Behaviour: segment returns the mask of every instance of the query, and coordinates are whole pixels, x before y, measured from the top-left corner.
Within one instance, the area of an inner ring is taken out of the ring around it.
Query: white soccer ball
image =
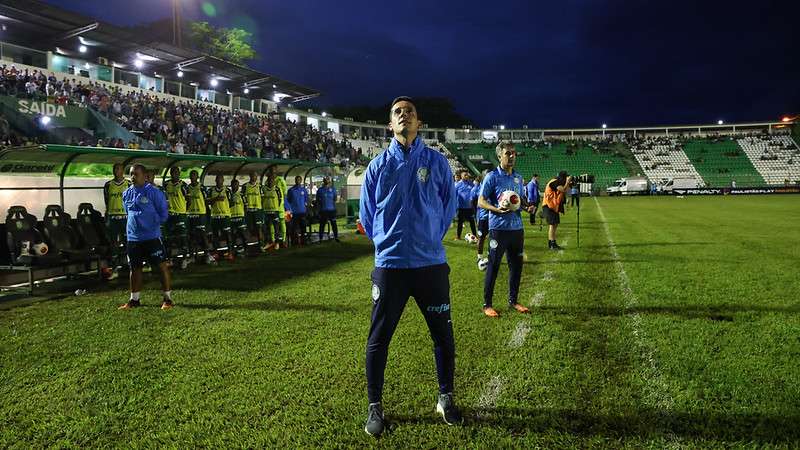
[[[519,195],[515,191],[511,190],[507,190],[502,193],[499,198],[498,203],[498,207],[506,209],[512,211],[517,211],[521,206],[521,199]]]
[[[482,258],[477,261],[477,266],[480,271],[486,271],[489,263],[488,258]]]
[[[469,244],[474,244],[478,242],[478,238],[474,235],[471,233],[467,233],[464,238],[466,242],[471,243]]]
[[[37,243],[33,245],[33,251],[35,255],[39,256],[43,256],[47,254],[49,250],[48,246],[44,243]]]

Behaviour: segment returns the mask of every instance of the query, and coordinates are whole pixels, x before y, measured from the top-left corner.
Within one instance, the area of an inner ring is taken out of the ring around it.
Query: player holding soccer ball
[[[504,253],[506,253],[509,267],[509,295],[508,299],[510,307],[520,313],[530,313],[529,309],[517,302],[523,263],[524,233],[520,209],[524,208],[530,212],[533,207],[528,205],[523,194],[524,185],[521,175],[514,170],[516,152],[513,143],[501,142],[495,150],[501,165],[487,175],[482,184],[479,206],[489,212],[489,260],[485,278],[483,311],[487,317],[498,317],[499,315],[492,305],[493,292],[499,268]]]

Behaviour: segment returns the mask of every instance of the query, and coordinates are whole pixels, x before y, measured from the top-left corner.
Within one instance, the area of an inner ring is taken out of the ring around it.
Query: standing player
[[[167,246],[169,249],[178,248],[183,251],[187,250],[188,244],[186,218],[187,208],[186,210],[188,189],[186,184],[180,177],[180,168],[174,165],[170,170],[171,179],[164,184],[163,189],[167,198],[168,208],[168,218],[165,225]],[[188,264],[188,258],[184,255],[181,261],[181,268],[185,269]]]
[[[475,199],[476,209],[477,209],[478,227],[477,264],[479,270],[484,271],[488,265],[488,259],[483,256],[484,245],[489,234],[489,215],[488,211],[479,205],[479,200],[483,182],[488,174],[489,170],[484,170],[479,176],[475,187],[472,194]]]
[[[552,250],[561,250],[562,248],[557,243],[557,228],[560,222],[560,213],[564,213],[565,193],[567,186],[572,185],[572,177],[567,175],[566,171],[561,171],[556,178],[551,179],[547,184],[545,189],[542,212],[545,219],[549,225],[548,234],[548,248]]]
[[[218,249],[222,247],[221,242],[226,241],[227,251],[224,257],[228,260],[233,260],[234,256],[234,242],[232,238],[230,218],[231,218],[230,200],[231,196],[230,189],[224,185],[224,176],[218,173],[215,178],[215,186],[210,189],[208,197],[211,211],[211,226],[214,248]]]
[[[338,226],[336,220],[336,208],[337,194],[336,189],[332,187],[330,177],[323,177],[323,186],[318,189],[316,195],[316,200],[319,210],[319,241],[322,241],[326,223],[330,221],[335,241],[340,243],[338,236]]]
[[[456,183],[455,187],[458,198],[458,213],[457,230],[455,240],[460,240],[464,222],[468,221],[473,235],[477,234],[475,223],[474,212],[471,200],[471,194],[474,186],[467,171],[461,172],[461,180]]]
[[[258,237],[259,245],[263,245],[264,240],[263,233],[263,227],[262,188],[258,180],[258,176],[255,171],[251,171],[249,177],[249,182],[244,184],[243,193],[246,213],[245,213],[248,229],[254,235]]]
[[[126,310],[140,306],[140,293],[143,285],[142,276],[142,268],[145,261],[153,268],[159,268],[163,296],[161,309],[165,310],[173,308],[171,293],[171,277],[164,247],[161,238],[160,226],[167,220],[168,214],[167,206],[165,197],[153,184],[146,182],[146,169],[141,164],[137,164],[132,167],[133,186],[126,190],[123,196],[123,202],[127,217],[126,229],[128,261],[130,268],[130,300],[118,308]]]
[[[120,258],[121,254],[121,249],[125,246],[126,236],[127,216],[123,204],[123,194],[131,185],[130,181],[124,178],[124,166],[120,163],[115,163],[113,167],[114,178],[106,182],[104,186],[104,197],[106,209],[105,218],[109,241],[111,245],[111,274],[110,278],[116,278],[116,266],[121,264]]]
[[[266,240],[266,250],[279,250],[283,241],[283,237],[281,223],[285,223],[282,210],[282,206],[284,202],[283,193],[276,182],[276,178],[274,172],[270,171],[267,175],[267,179],[266,183],[262,188],[262,202],[264,210],[264,216]]]
[[[279,219],[281,230],[280,234],[285,240],[287,233],[286,222],[284,218],[285,214],[285,201],[288,191],[287,183],[283,176],[278,176],[275,172],[274,167],[270,167],[268,171],[268,176],[274,177],[275,184],[281,192],[281,200],[279,203],[279,213],[280,221]],[[284,241],[283,245],[285,249],[288,245],[288,243]]]
[[[529,215],[530,224],[535,224],[535,216],[538,206],[540,198],[539,187],[538,185],[539,181],[539,174],[534,173],[532,178],[530,182],[526,185],[526,197],[529,204],[532,208],[532,210]]]
[[[216,261],[212,254],[212,249],[211,244],[208,238],[207,225],[207,213],[205,189],[199,182],[199,176],[196,170],[190,171],[190,183],[187,187],[187,227],[190,240],[200,244],[206,254],[206,262],[213,265]],[[192,252],[192,256],[194,256],[194,246],[190,245]]]
[[[296,176],[294,186],[288,190],[286,198],[292,216],[290,234],[293,245],[305,245],[307,224],[306,222],[308,198],[308,192],[302,184],[302,176]]]
[[[521,313],[530,313],[529,309],[517,302],[523,264],[524,234],[520,210],[513,211],[499,206],[499,198],[504,191],[515,191],[522,201],[522,207],[526,206],[523,193],[523,179],[514,169],[516,153],[513,143],[501,142],[496,149],[497,156],[500,162],[500,166],[488,174],[483,182],[481,195],[479,199],[479,206],[489,211],[489,260],[485,278],[483,312],[487,317],[498,317],[499,315],[492,305],[493,292],[500,264],[505,253],[509,268],[509,307]],[[529,213],[531,208],[527,207]]]
[[[449,288],[449,268],[442,242],[452,221],[456,208],[456,196],[450,168],[444,156],[426,146],[418,133],[420,122],[413,100],[407,97],[399,97],[393,101],[390,111],[390,128],[395,135],[389,147],[369,163],[361,190],[360,207],[360,222],[375,247],[375,268],[372,274],[372,316],[366,352],[366,370],[369,404],[365,430],[370,435],[379,436],[386,426],[382,404],[382,397],[389,344],[409,297],[413,296],[425,319],[433,340],[439,390],[437,410],[448,424],[462,423],[463,419],[454,401],[455,349],[451,319]]]
[[[243,247],[239,250],[243,255],[247,249],[248,237],[246,232],[247,228],[245,220],[245,214],[244,199],[240,187],[239,181],[234,178],[231,182],[230,192],[231,192],[230,202],[231,218],[232,242],[229,246],[233,252],[236,246],[237,239],[241,241]]]

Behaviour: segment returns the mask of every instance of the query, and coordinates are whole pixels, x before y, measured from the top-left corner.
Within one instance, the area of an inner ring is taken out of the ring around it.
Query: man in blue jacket
[[[458,199],[458,213],[457,230],[455,240],[460,240],[464,222],[468,221],[473,235],[477,234],[474,215],[474,211],[472,203],[472,191],[474,186],[470,179],[469,172],[463,171],[461,174],[461,180],[455,184],[455,187]]]
[[[133,183],[123,194],[123,204],[127,217],[127,254],[130,271],[130,300],[118,308],[128,310],[140,306],[140,294],[142,287],[142,268],[145,261],[153,268],[159,267],[163,296],[161,310],[167,310],[173,307],[171,295],[171,277],[164,247],[161,237],[161,226],[168,219],[168,210],[165,196],[157,187],[146,181],[146,168],[140,164],[135,164],[131,169],[131,175]]]
[[[446,234],[456,210],[456,197],[452,174],[446,158],[438,152],[427,147],[418,133],[420,122],[413,100],[408,97],[399,97],[391,103],[389,126],[395,136],[389,147],[369,163],[361,190],[360,207],[360,221],[367,235],[373,242],[375,249],[375,268],[372,274],[372,316],[366,352],[366,370],[369,404],[365,430],[369,435],[378,436],[385,430],[386,423],[381,402],[389,344],[409,297],[413,296],[425,319],[433,340],[439,390],[436,408],[448,424],[462,423],[463,419],[454,402],[453,393],[455,361],[455,350],[450,310],[449,283],[449,269],[442,240]]]
[[[477,262],[479,270],[485,271],[489,260],[483,257],[483,253],[485,242],[488,237],[489,231],[489,218],[488,211],[482,208],[478,205],[483,181],[490,171],[484,170],[478,177],[472,193],[474,203],[477,211],[478,225]]]
[[[481,195],[479,199],[479,206],[489,211],[489,260],[485,278],[483,312],[487,317],[498,317],[499,315],[493,307],[492,300],[495,283],[504,252],[505,253],[509,268],[509,293],[508,300],[510,308],[524,314],[530,313],[529,309],[518,303],[518,293],[521,279],[524,248],[524,235],[521,211],[524,207],[529,213],[533,209],[528,205],[523,193],[523,179],[514,169],[516,153],[513,143],[501,142],[496,150],[500,165],[486,176],[483,182]],[[499,199],[502,193],[509,190],[514,191],[522,199],[520,209],[513,211],[499,205]]]
[[[532,208],[532,210],[529,215],[530,224],[535,224],[535,215],[538,208],[540,197],[538,182],[539,182],[539,175],[535,173],[532,177],[531,181],[526,185],[526,197],[529,204]]]
[[[286,200],[288,208],[292,215],[289,232],[293,245],[305,245],[306,230],[307,224],[306,220],[308,197],[308,192],[302,184],[303,178],[300,176],[295,176],[295,185],[287,190]]]
[[[323,186],[318,189],[316,195],[316,201],[319,212],[319,231],[318,233],[319,241],[322,241],[326,223],[330,222],[335,241],[339,243],[338,234],[338,226],[336,220],[336,208],[337,194],[336,189],[332,186],[330,177],[323,177]]]

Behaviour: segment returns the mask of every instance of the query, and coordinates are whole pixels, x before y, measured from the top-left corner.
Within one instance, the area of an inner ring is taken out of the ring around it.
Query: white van
[[[667,193],[671,193],[675,189],[693,189],[702,187],[696,178],[675,178],[667,180],[663,187],[663,191]]]
[[[644,177],[634,177],[630,178],[623,178],[618,180],[611,186],[606,189],[609,196],[618,195],[627,195],[646,194],[648,193],[649,185],[648,180]]]

